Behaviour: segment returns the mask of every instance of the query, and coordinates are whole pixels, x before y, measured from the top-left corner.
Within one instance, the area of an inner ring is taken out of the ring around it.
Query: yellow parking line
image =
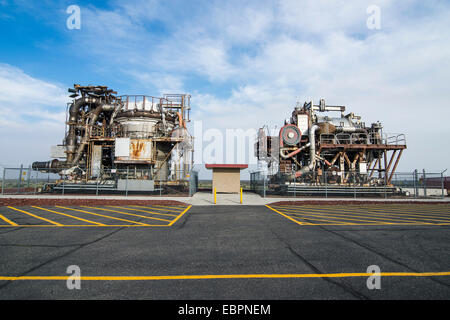
[[[450,213],[450,206],[448,207],[443,207],[439,208],[433,207],[425,207],[416,205],[412,206],[411,205],[397,206],[390,206],[384,205],[386,206],[366,206],[373,209],[386,208],[388,208],[394,210],[405,210],[405,209],[423,212],[424,213]]]
[[[341,222],[334,220],[328,220],[326,219],[305,217],[303,218],[299,216],[295,216],[295,219],[310,220],[314,220],[314,222],[309,221],[305,223],[307,223],[310,225],[316,224],[316,221],[322,221],[331,222],[338,225],[357,225],[356,223],[348,222]],[[319,224],[322,225],[322,223]]]
[[[335,220],[329,220],[332,221],[337,222],[342,221],[352,225],[359,225],[362,223],[367,223],[373,225],[377,225],[392,224],[392,223],[380,221],[365,220],[348,218],[338,217],[333,216],[324,214],[311,214],[298,212],[295,212],[291,213],[286,213],[296,217],[299,216],[308,216],[312,220],[325,217],[326,218],[333,219]],[[354,223],[348,222],[345,220],[356,221],[358,223]]]
[[[312,218],[304,217],[304,218],[297,216],[294,217],[297,219],[306,220],[308,225],[359,225],[359,224],[348,222],[342,222],[331,220],[322,219],[316,218]],[[320,221],[324,221],[329,223],[320,223]]]
[[[167,227],[167,225],[115,225],[106,225],[100,226],[89,224],[91,225],[62,225],[58,226],[54,225],[17,225],[17,227],[41,227],[62,228],[83,227],[100,228],[104,228],[115,227],[113,228],[122,227],[131,227],[135,228],[152,227]],[[0,225],[0,229],[2,227],[6,227],[10,228],[13,226],[7,225]]]
[[[182,205],[183,204],[179,205],[168,205],[170,206],[164,205],[152,205],[150,206],[157,207],[161,207],[170,208],[177,209],[182,208],[186,208],[186,205]]]
[[[335,273],[319,274],[314,274],[231,274],[209,275],[182,275],[150,276],[81,276],[77,278],[81,281],[146,281],[169,280],[200,280],[223,279],[267,279],[300,278],[336,278],[359,277],[369,277],[375,275],[372,273]],[[71,276],[0,276],[0,281],[49,281],[62,280],[66,281]],[[425,272],[421,273],[417,272],[382,272],[378,274],[382,277],[425,277],[450,276],[450,272]]]
[[[431,216],[420,214],[410,213],[406,213],[398,212],[398,213],[386,211],[365,210],[366,214],[372,215],[381,216],[395,217],[403,219],[414,219],[445,222],[450,222],[450,217]],[[351,211],[353,213],[354,212],[358,213],[362,213],[361,212],[355,211]]]
[[[309,213],[306,211],[295,211],[293,212],[284,212],[287,214],[296,215],[294,214],[316,217],[322,217],[329,218],[341,221],[344,220],[348,220],[362,222],[368,222],[382,224],[393,224],[389,222],[387,222],[367,219],[363,218],[365,220],[359,219],[348,218],[344,215],[334,214],[336,215],[325,213],[320,213],[312,212],[314,213]]]
[[[4,220],[6,222],[12,226],[18,226],[18,224],[8,219],[2,215],[0,215],[0,219]]]
[[[58,223],[48,219],[35,215],[26,211],[22,210],[9,206],[7,207],[16,211],[21,212],[33,217],[50,223],[57,226],[62,226],[62,224]]]
[[[145,216],[129,213],[126,212],[109,209],[104,209],[95,207],[85,206],[81,206],[84,207],[99,210],[110,212],[113,212],[127,215],[140,217],[143,218],[155,220],[167,222],[171,222],[171,220],[157,218]]]
[[[179,213],[183,211],[186,207],[182,207],[176,208],[170,207],[168,208],[176,209],[180,209],[178,210],[171,210],[162,208],[158,208],[154,206],[152,207],[147,206],[131,205],[131,207],[136,207],[148,209],[157,210],[172,212],[174,212]]]
[[[90,212],[78,209],[64,207],[60,206],[56,206],[56,207],[71,210],[81,212],[88,214],[99,216],[111,219],[118,220],[126,222],[132,222],[130,223],[146,226],[150,226],[150,225],[139,222],[123,219],[109,216],[95,213]]]
[[[277,213],[294,222],[300,225],[307,225],[310,223],[304,223],[296,220],[288,216],[273,208],[268,205],[265,206]]]
[[[446,217],[442,217],[434,215],[432,216],[421,214],[405,212],[393,212],[385,210],[378,210],[372,209],[363,208],[359,209],[353,209],[349,210],[339,209],[337,210],[333,209],[333,211],[337,211],[346,213],[351,214],[357,213],[358,214],[363,214],[373,216],[373,215],[389,217],[394,217],[400,219],[409,219],[424,220],[437,221],[446,222],[450,222],[450,216]],[[366,212],[361,212],[363,210]],[[440,218],[442,219],[435,219]]]
[[[169,216],[175,217],[178,215],[170,214],[166,214],[158,213],[150,211],[143,210],[139,209],[135,209],[126,207],[108,206],[106,207],[116,208],[120,208],[128,210],[136,211],[140,212],[144,212],[156,215]]]
[[[171,226],[179,220],[192,206],[191,204],[190,206],[189,206],[176,218],[168,225]]]
[[[400,216],[404,217],[405,216],[409,216],[426,217],[432,219],[437,218],[446,219],[437,221],[450,221],[450,215],[443,216],[439,215],[429,215],[416,212],[412,211],[395,211],[383,209],[375,209],[362,207],[358,208],[337,208],[330,208],[329,210],[344,212],[352,212],[361,213],[362,210],[368,213],[371,213],[381,215],[385,214],[394,216],[398,217]],[[305,207],[304,209],[312,210],[317,209],[317,207]],[[324,210],[328,210],[328,208],[323,208]]]
[[[359,214],[352,213],[342,214],[329,212],[325,212],[321,210],[318,209],[314,210],[307,209],[303,210],[289,211],[288,212],[293,214],[298,213],[296,214],[321,215],[325,215],[329,218],[334,218],[334,217],[342,219],[351,220],[361,221],[366,222],[374,222],[384,224],[393,224],[393,222],[386,222],[386,220],[390,220],[396,222],[402,222],[402,220],[400,219],[394,219],[369,216],[369,218],[373,219],[377,219],[375,220],[370,220],[363,214],[359,215]],[[365,219],[365,220],[346,218],[350,215],[351,217],[355,217]],[[421,222],[420,223],[426,224],[430,224],[432,223]],[[416,220],[415,222],[411,222],[411,224],[416,223],[418,222]]]
[[[450,211],[441,210],[435,211],[437,210],[427,210],[426,208],[422,208],[414,206],[397,207],[385,206],[381,205],[376,207],[372,206],[324,206],[324,208],[341,209],[346,210],[348,209],[353,210],[361,208],[364,209],[376,210],[378,211],[387,210],[395,212],[401,212],[406,210],[409,212],[417,213],[430,214],[434,216],[434,214],[450,214]],[[309,208],[307,209],[317,208],[317,206],[301,206],[301,208]]]
[[[97,225],[101,226],[105,226],[105,224],[100,223],[96,222],[81,218],[67,214],[51,210],[35,206],[31,206],[34,208],[38,208],[37,209],[43,210],[57,214],[58,214],[72,218],[78,220],[86,222]]]

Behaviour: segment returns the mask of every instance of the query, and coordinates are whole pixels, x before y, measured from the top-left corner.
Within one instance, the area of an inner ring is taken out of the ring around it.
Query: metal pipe
[[[72,166],[76,165],[79,161],[83,153],[84,149],[88,142],[91,131],[92,130],[90,130],[97,120],[97,119],[100,114],[104,109],[102,108],[106,105],[100,105],[92,111],[90,115],[88,120],[85,125],[85,130],[83,138],[76,152],[76,156],[75,157],[71,163],[68,163]]]
[[[280,156],[285,159],[292,157],[297,154],[304,150],[306,148],[310,146],[310,143],[309,143],[304,146],[303,146],[292,152],[286,155],[284,153],[285,150],[284,149],[280,149]]]
[[[314,125],[310,128],[309,133],[310,153],[310,164],[304,167],[300,170],[296,172],[295,177],[299,177],[303,174],[308,172],[314,169],[316,159],[315,148],[315,132],[320,128],[318,125]]]
[[[73,162],[76,146],[76,136],[75,132],[76,126],[78,122],[80,111],[82,107],[88,104],[96,104],[100,102],[100,99],[97,99],[88,97],[85,97],[74,100],[72,104],[69,109],[69,132],[66,138],[67,164]]]

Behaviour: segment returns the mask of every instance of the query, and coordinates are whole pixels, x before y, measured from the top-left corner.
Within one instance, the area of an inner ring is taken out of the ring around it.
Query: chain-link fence
[[[416,170],[408,173],[397,173],[390,177],[386,177],[382,174],[374,176],[352,172],[320,171],[312,173],[299,177],[280,174],[272,176],[268,176],[263,172],[259,171],[250,173],[250,187],[252,191],[259,194],[264,197],[269,196],[292,197],[346,197],[358,198],[369,197],[380,197],[433,198],[443,198],[447,196],[450,188],[450,177],[444,177],[444,172],[428,172],[424,170],[420,172]]]
[[[118,169],[98,170],[92,178],[88,180],[80,178],[86,175],[80,168],[72,169],[81,171],[76,172],[71,169],[62,171],[62,175],[43,170],[34,170],[30,167],[25,167],[21,166],[20,168],[4,168],[3,171],[1,185],[1,194],[5,195],[20,194],[40,194],[45,193],[64,194],[126,195],[143,195],[176,196],[191,196],[198,190],[198,171],[192,170],[187,173],[181,170],[171,172],[168,179],[164,180],[157,180],[151,178],[156,174],[149,169]]]

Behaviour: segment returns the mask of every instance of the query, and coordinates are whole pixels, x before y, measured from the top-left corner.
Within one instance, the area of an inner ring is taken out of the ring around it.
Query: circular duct
[[[281,135],[284,144],[290,146],[294,146],[299,144],[300,143],[301,135],[302,135],[300,130],[297,126],[290,124],[289,124],[280,129],[280,137]]]

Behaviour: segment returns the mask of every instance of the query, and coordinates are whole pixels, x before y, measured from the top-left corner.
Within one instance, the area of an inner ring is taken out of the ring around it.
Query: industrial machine
[[[390,186],[394,174],[403,151],[407,147],[404,134],[386,135],[380,122],[376,122],[367,127],[360,117],[352,113],[345,114],[345,106],[327,106],[323,98],[318,105],[308,102],[297,106],[280,130],[278,136],[271,136],[266,127],[260,128],[255,146],[255,154],[267,173],[272,183],[279,186],[285,184],[316,186],[356,186],[365,187]]]
[[[56,173],[61,176],[61,181],[49,187],[55,191],[63,186],[66,190],[73,189],[98,189],[138,191],[153,191],[156,187],[177,186],[186,186],[193,160],[193,149],[192,138],[186,127],[186,123],[190,121],[190,94],[170,94],[159,98],[142,95],[131,95],[117,96],[116,92],[104,86],[85,86],[75,85],[69,91],[73,100],[68,106],[65,138],[62,145],[52,147],[51,156],[53,160],[45,162],[34,162],[32,166],[34,170]]]

